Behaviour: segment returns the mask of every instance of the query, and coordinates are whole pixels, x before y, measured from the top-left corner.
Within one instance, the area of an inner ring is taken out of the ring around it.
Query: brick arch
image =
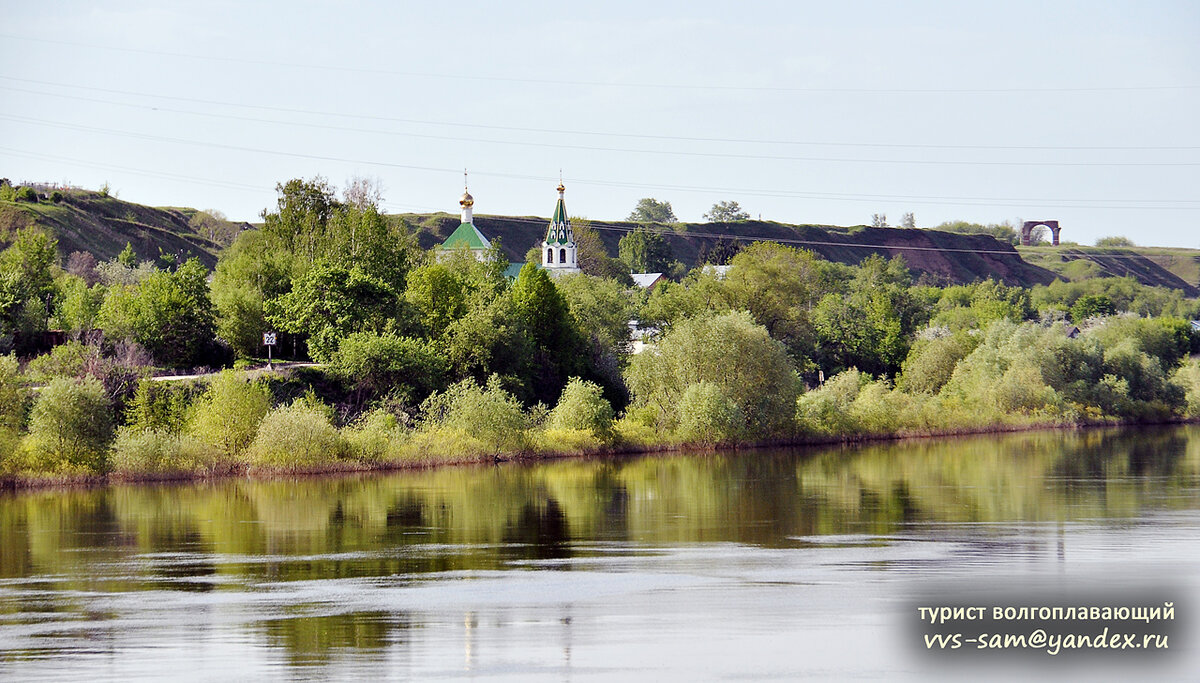
[[[1024,221],[1021,228],[1021,245],[1028,246],[1031,244],[1032,232],[1034,228],[1040,225],[1045,226],[1052,232],[1052,245],[1058,246],[1060,242],[1059,237],[1061,229],[1057,220],[1048,220],[1046,221]]]

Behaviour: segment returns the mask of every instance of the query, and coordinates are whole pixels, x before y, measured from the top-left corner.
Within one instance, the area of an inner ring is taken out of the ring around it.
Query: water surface
[[[134,677],[193,679],[353,677],[539,679],[957,678],[977,663],[920,653],[913,605],[977,597],[984,589],[1022,606],[1047,596],[1110,595],[1116,605],[1143,593],[1174,599],[1181,618],[1196,605],[1200,556],[1200,427],[1004,435],[815,450],[753,451],[470,467],[347,478],[246,481],[25,492],[0,497],[0,678],[122,680]],[[1162,657],[991,658],[969,673],[1071,675],[1194,679],[1196,637],[1182,630]]]

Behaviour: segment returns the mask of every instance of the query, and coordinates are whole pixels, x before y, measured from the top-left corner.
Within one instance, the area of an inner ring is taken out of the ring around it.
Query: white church
[[[541,267],[553,275],[579,273],[577,262],[577,247],[570,221],[565,206],[565,187],[561,181],[557,187],[558,199],[544,239],[541,244]],[[465,184],[464,191],[459,201],[461,209],[461,223],[440,246],[440,251],[447,252],[466,247],[480,260],[486,258],[492,244],[473,223],[473,211],[474,199]],[[513,264],[509,269],[515,276],[523,264]]]

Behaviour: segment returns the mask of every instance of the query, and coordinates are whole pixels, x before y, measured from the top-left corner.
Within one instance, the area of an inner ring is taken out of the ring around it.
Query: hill
[[[1020,254],[1028,262],[1053,272],[1062,279],[1073,280],[1107,276],[1118,277],[1132,276],[1143,284],[1179,289],[1188,297],[1200,296],[1200,250],[1177,248],[1149,247],[1088,247],[1074,245],[1018,247]]]
[[[0,201],[0,242],[9,243],[14,232],[24,227],[35,226],[48,230],[58,241],[58,249],[63,258],[75,251],[91,252],[99,261],[114,258],[129,243],[141,259],[157,259],[161,251],[183,259],[198,257],[209,269],[215,265],[221,246],[214,238],[199,233],[197,216],[208,217],[195,209],[167,207],[155,208],[124,201],[100,192],[74,189],[62,190],[60,203],[44,198],[37,202]],[[233,225],[222,221],[226,228]]]
[[[872,253],[889,257],[900,253],[913,270],[938,283],[963,283],[993,277],[1012,285],[1032,286],[1051,282],[1056,276],[1050,270],[1026,263],[1012,246],[985,235],[970,235],[915,229],[797,225],[752,220],[733,223],[684,223],[669,227],[659,226],[677,258],[691,268],[697,265],[703,251],[710,250],[721,240],[771,240],[812,250],[825,259],[846,264],[857,264]],[[499,238],[501,247],[511,262],[523,262],[528,249],[542,240],[549,219],[529,216],[509,217],[476,214],[475,225],[490,239]],[[438,214],[399,214],[393,220],[403,220],[418,231],[418,239],[422,247],[428,248],[441,243],[460,223],[458,215]],[[620,238],[638,227],[637,223],[616,221],[585,221],[596,231],[610,255],[616,256]]]

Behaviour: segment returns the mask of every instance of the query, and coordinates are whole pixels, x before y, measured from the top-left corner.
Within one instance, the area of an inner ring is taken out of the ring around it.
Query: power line
[[[799,191],[774,191],[751,188],[712,187],[643,183],[578,178],[574,181],[595,186],[692,192],[697,193],[725,193],[743,195],[862,203],[884,201],[901,201],[914,204],[953,206],[1006,206],[1022,208],[1063,209],[1187,210],[1200,207],[1192,205],[1171,206],[1126,204],[1122,205],[1090,204],[1086,202],[1118,202],[1157,201],[1194,204],[1200,200],[1134,200],[1114,199],[1092,200],[996,198],[964,198],[910,195],[882,195],[839,193],[819,193]],[[459,169],[407,165],[385,162],[371,162],[316,155],[267,150],[146,135],[129,132],[116,132],[130,137],[271,154],[334,162],[385,166],[399,169],[459,174]],[[553,177],[505,173],[476,172],[482,176],[542,182],[555,179]],[[27,157],[73,162],[84,165],[99,166],[96,162],[74,160],[10,148],[3,148]],[[106,167],[149,176],[166,176],[174,174],[110,165]],[[177,176],[184,179],[211,184],[221,181],[210,181],[189,176]],[[93,130],[89,127],[64,124],[68,129]]]
[[[392,76],[414,78],[465,80],[479,82],[499,82],[544,85],[640,89],[662,89],[729,92],[764,92],[813,94],[926,95],[924,94],[982,95],[1033,93],[1041,94],[1058,93],[1108,93],[1190,90],[1200,88],[1196,85],[1101,86],[985,88],[858,88],[758,86],[711,84],[649,83],[527,78],[498,75],[469,75],[446,73],[391,70],[238,58],[216,55],[202,55],[95,44],[42,38],[12,34],[0,34],[1,38],[135,54],[229,63]]]
[[[775,145],[891,149],[917,149],[1031,151],[1179,151],[1200,149],[1200,145],[1157,146],[1152,145],[1134,146],[1093,145],[1089,146],[991,145],[967,145],[814,141],[645,134],[463,123],[344,113],[164,95],[142,92],[70,84],[0,75],[0,79],[35,84],[112,94],[286,113],[423,125],[545,134],[597,136],[602,137],[672,141]],[[335,130],[403,135],[417,135],[383,131],[358,129],[310,123],[258,119],[228,115],[168,109],[151,105],[120,102],[4,86],[0,86],[4,89],[35,94],[123,106],[250,121],[329,128]]]
[[[35,125],[97,133],[179,144],[194,145],[267,154],[388,167],[444,171],[445,169],[410,165],[272,150],[162,136],[41,119],[10,115],[0,115],[3,119]],[[925,159],[906,160],[886,159],[855,159],[812,157],[756,157],[750,156],[746,158],[790,160],[795,161],[837,163],[868,163],[913,165],[921,164],[965,166],[1075,167],[1185,167],[1200,166],[1200,162],[1026,162],[990,161],[933,160]],[[741,155],[707,154],[681,152],[677,154],[729,157]],[[601,148],[583,148],[606,151],[614,150]],[[628,153],[639,150],[615,150]]]

